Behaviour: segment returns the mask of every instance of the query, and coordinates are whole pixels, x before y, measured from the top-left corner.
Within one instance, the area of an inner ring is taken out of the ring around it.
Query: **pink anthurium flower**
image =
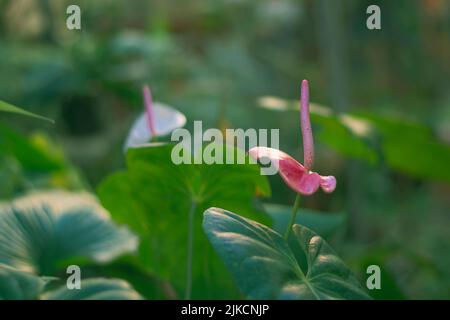
[[[336,180],[334,176],[322,176],[315,172],[311,171],[313,166],[314,158],[314,148],[312,131],[309,114],[309,89],[307,80],[302,80],[301,103],[300,117],[303,141],[304,161],[303,165],[287,154],[279,150],[265,147],[255,147],[249,150],[249,155],[255,159],[268,158],[272,164],[275,164],[281,176],[288,186],[297,192],[303,195],[310,195],[314,193],[321,187],[323,191],[330,193],[334,191],[336,187]]]
[[[164,104],[156,102],[153,102],[151,92],[149,87],[146,84],[143,88],[143,94],[145,107],[145,111],[135,120],[130,130],[124,146],[125,151],[129,148],[142,146],[149,142],[153,137],[162,136],[169,134],[175,129],[183,127],[186,122],[186,117],[180,112]]]

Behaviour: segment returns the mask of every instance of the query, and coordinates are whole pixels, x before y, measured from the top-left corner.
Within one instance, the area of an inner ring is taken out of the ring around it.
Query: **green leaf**
[[[257,191],[262,194],[268,194],[269,187],[266,177],[260,175],[260,168],[253,164],[232,164],[224,165],[189,164],[174,165],[171,159],[172,145],[162,145],[153,147],[130,149],[127,154],[127,170],[113,174],[105,179],[98,188],[98,194],[103,205],[109,210],[116,221],[127,224],[141,236],[140,259],[143,266],[167,280],[171,281],[180,296],[184,292],[186,281],[187,244],[188,234],[188,214],[193,202],[197,205],[194,215],[193,286],[192,298],[224,298],[237,297],[238,292],[224,266],[211,247],[202,230],[202,212],[213,205],[225,206],[238,210],[247,216],[264,221],[265,217],[255,212],[253,205],[253,200]]]
[[[50,122],[50,123],[54,123],[54,120],[53,120],[49,118],[45,117],[32,113],[20,108],[3,101],[0,100],[0,112],[3,112],[14,113],[26,116],[31,117]]]
[[[23,172],[20,164],[14,157],[10,156],[4,156],[0,154],[0,181],[3,181],[0,185],[0,198],[12,198],[17,189],[22,185]]]
[[[69,290],[65,284],[51,291],[47,291],[47,283],[51,280],[57,280],[44,277],[39,277],[34,274],[18,270],[5,265],[0,264],[0,300],[34,300],[38,299],[45,300],[90,300],[94,299],[99,300],[132,300],[141,299],[141,297],[127,282],[117,279],[94,278],[81,281],[81,289],[77,289]]]
[[[5,181],[0,186],[0,199],[10,199],[29,190],[61,188],[62,189],[84,189],[87,185],[81,173],[66,159],[60,146],[47,136],[41,132],[37,132],[25,137],[5,126],[0,123],[0,181]]]
[[[346,213],[327,213],[304,208],[300,208],[297,213],[295,223],[302,225],[321,235],[323,238],[328,239],[345,223],[346,217]],[[292,209],[290,206],[274,204],[264,204],[264,208],[273,221],[272,228],[281,235],[285,233],[291,218],[292,213]],[[301,267],[307,266],[307,264],[305,256],[301,248],[295,244],[296,242],[295,238],[291,236],[289,239],[289,244],[294,255],[297,259]]]
[[[323,239],[307,228],[295,224],[293,228],[297,243],[303,250],[307,258],[308,266],[306,271],[302,270],[287,243],[277,232],[259,223],[219,208],[210,208],[204,214],[203,227],[210,241],[234,276],[237,283],[243,292],[251,299],[369,299],[350,270]]]
[[[328,244],[328,243],[311,230],[298,224],[293,226],[293,230],[299,245],[303,250],[307,258],[308,268],[306,275],[306,280],[293,284],[284,292],[287,296],[300,298],[307,282],[309,282],[308,288],[315,298],[324,299],[371,299],[364,291],[351,271]]]
[[[138,300],[142,297],[125,281],[117,279],[112,279],[94,278],[94,279],[81,280],[81,289],[75,289],[69,290],[65,285],[60,288],[49,292],[44,293],[41,297],[42,300]]]
[[[24,137],[8,127],[0,123],[0,154],[14,156],[20,163],[25,170],[33,172],[47,172],[61,169],[63,165],[60,159],[56,159],[56,158],[43,151],[39,148],[31,141],[28,138]]]
[[[14,267],[20,270],[46,275],[51,275],[67,265],[62,264],[68,259],[81,258],[88,259],[98,262],[107,262],[124,253],[134,251],[137,246],[137,239],[124,227],[118,227],[110,219],[107,212],[101,208],[93,197],[85,193],[71,193],[59,191],[32,194],[7,203],[0,204],[0,263]]]
[[[397,171],[413,177],[425,179],[430,179],[442,181],[450,181],[450,172],[448,169],[448,163],[450,163],[450,145],[438,141],[430,128],[418,123],[397,118],[390,116],[380,116],[368,114],[361,114],[376,127],[381,140],[381,148],[388,166]]]
[[[0,300],[27,300],[36,299],[43,289],[44,289],[46,282],[43,278],[41,278],[29,273],[17,270],[6,265],[0,264]]]
[[[127,255],[115,260],[115,261],[106,265],[91,264],[83,265],[83,272],[86,274],[92,275],[92,277],[101,276],[109,278],[118,278],[126,281],[136,289],[145,299],[160,300],[171,300],[179,298],[174,290],[169,281],[161,279],[159,276],[143,268],[137,261],[136,256]]]
[[[367,133],[361,133],[359,131],[365,132],[365,130],[370,131],[369,129],[357,129],[359,126],[363,128],[368,127],[366,122],[360,119],[353,118],[348,115],[341,117],[330,114],[325,115],[313,113],[311,116],[312,122],[318,124],[319,128],[316,132],[316,137],[325,144],[345,156],[366,161],[370,164],[374,164],[378,162],[379,157],[375,148],[373,148],[370,137]]]
[[[346,218],[346,214],[338,212],[334,213],[329,213],[308,209],[299,208],[297,214],[295,223],[305,226],[317,233],[326,238],[330,236],[345,223]],[[264,204],[264,209],[272,219],[274,223],[273,228],[277,233],[283,234],[288,226],[292,212],[292,208],[288,206],[275,204]]]

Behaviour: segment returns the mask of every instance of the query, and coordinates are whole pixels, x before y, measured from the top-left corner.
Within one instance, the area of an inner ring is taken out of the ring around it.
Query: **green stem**
[[[185,299],[188,300],[191,298],[192,284],[192,275],[193,253],[193,245],[194,229],[193,231],[194,223],[194,216],[197,204],[195,201],[192,201],[188,219],[189,219],[188,224],[188,238],[187,259],[187,263],[186,284]]]
[[[289,239],[290,233],[295,222],[297,213],[298,210],[300,205],[301,196],[298,192],[294,203],[294,204],[291,216],[291,218],[286,231],[284,237],[286,241]]]

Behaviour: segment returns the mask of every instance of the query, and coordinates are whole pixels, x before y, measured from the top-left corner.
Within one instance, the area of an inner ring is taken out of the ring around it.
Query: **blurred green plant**
[[[141,299],[141,296],[128,284],[125,281],[117,279],[108,279],[100,278],[84,280],[81,281],[81,289],[77,290],[69,290],[65,285],[52,289],[50,284],[58,279],[48,278],[50,277],[41,277],[0,264],[0,300],[95,300],[134,300]]]
[[[105,279],[91,279],[82,281],[82,287],[77,293],[71,292],[64,288],[43,294],[44,286],[51,275],[53,281],[64,273],[67,266],[73,264],[82,265],[89,261],[93,261],[104,264],[125,253],[133,252],[137,247],[137,238],[124,227],[119,227],[112,222],[107,212],[99,206],[94,197],[86,193],[71,193],[59,191],[35,193],[4,203],[0,203],[0,272],[0,276],[8,279],[0,282],[0,297],[11,299],[26,299],[39,297],[52,299],[67,298],[79,299],[88,298],[97,298],[102,299],[115,298],[135,298],[140,297],[126,283]]]
[[[45,134],[38,132],[29,137],[25,137],[8,126],[0,122],[0,177],[5,177],[3,185],[0,185],[0,199],[12,198],[17,195],[27,191],[43,188],[55,188],[78,189],[86,188],[87,186],[81,174],[66,158],[59,146]]]

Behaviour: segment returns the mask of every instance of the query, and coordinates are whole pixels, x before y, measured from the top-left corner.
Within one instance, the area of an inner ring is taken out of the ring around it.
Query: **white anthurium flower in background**
[[[167,105],[157,102],[153,102],[150,89],[146,84],[143,88],[143,94],[144,98],[145,110],[134,122],[130,130],[124,146],[125,153],[128,148],[140,147],[147,144],[153,137],[164,136],[169,134],[175,129],[183,127],[186,123],[186,117],[179,111]]]

